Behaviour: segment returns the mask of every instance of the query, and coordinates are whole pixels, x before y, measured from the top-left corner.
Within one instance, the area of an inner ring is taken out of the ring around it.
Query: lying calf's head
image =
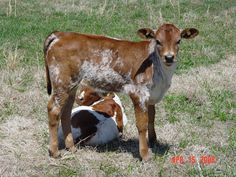
[[[109,99],[109,98],[113,99],[115,97],[114,93],[109,93],[103,94],[105,93],[99,93],[92,88],[87,86],[83,86],[80,90],[79,94],[78,95],[75,99],[76,103],[80,106],[90,106],[94,104],[96,102],[104,98]]]
[[[83,106],[89,106],[93,104],[95,102],[101,99],[103,97],[99,96],[99,95],[93,88],[89,87],[82,87],[80,90],[80,92],[78,96],[76,96],[75,100],[78,105]]]

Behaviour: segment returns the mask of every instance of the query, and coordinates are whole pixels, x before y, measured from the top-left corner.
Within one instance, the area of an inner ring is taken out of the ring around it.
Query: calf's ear
[[[193,38],[199,34],[199,31],[197,29],[193,28],[187,28],[183,30],[182,29],[181,36],[182,38],[189,39]]]
[[[112,99],[105,99],[105,100],[94,105],[92,107],[93,110],[98,112],[101,113],[105,114],[110,117],[112,117],[114,114],[114,108],[113,104],[114,104]]]
[[[143,29],[139,29],[137,32],[138,35],[142,38],[147,39],[151,39],[155,37],[155,34],[153,30],[149,28],[142,28]]]

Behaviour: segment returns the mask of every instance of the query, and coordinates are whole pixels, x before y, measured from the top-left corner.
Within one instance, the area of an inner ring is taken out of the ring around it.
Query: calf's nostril
[[[166,62],[169,63],[173,63],[174,57],[173,55],[166,55],[165,58]]]

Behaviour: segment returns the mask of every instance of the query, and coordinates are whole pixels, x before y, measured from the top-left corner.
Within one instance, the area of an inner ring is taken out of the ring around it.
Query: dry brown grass
[[[236,76],[236,57],[234,56],[229,56],[226,60],[222,60],[222,61],[216,64],[209,67],[204,67],[204,66],[196,68],[191,70],[185,74],[178,76],[174,76],[173,82],[172,86],[170,90],[171,93],[186,93],[190,96],[193,94],[197,94],[197,97],[204,100],[205,95],[204,93],[206,84],[210,86],[212,89],[219,90],[225,89],[228,90],[235,92],[236,84],[235,80]]]

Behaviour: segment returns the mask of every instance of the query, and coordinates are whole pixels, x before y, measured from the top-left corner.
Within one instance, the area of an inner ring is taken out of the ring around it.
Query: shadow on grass
[[[134,158],[139,158],[138,147],[138,140],[136,139],[127,139],[129,140],[121,139],[117,139],[105,145],[103,145],[97,146],[97,152],[103,153],[106,152],[116,152],[120,153],[127,152],[132,154]]]
[[[156,141],[153,147],[151,148],[153,153],[160,156],[164,156],[170,149],[171,145],[167,144],[168,143],[163,143],[159,141]]]
[[[127,152],[132,154],[134,158],[139,158],[140,160],[139,149],[139,141],[136,139],[127,139],[129,140],[123,139],[119,139],[112,141],[112,142],[105,145],[101,145],[96,147],[96,151],[100,153],[109,152],[116,152],[120,153]],[[158,141],[156,141],[156,142],[152,148],[151,149],[152,153],[156,154],[154,155],[162,156],[168,152],[170,148],[170,145],[168,144],[164,144]]]
[[[139,143],[138,139],[129,139],[122,138],[114,140],[113,141],[104,145],[102,145],[96,146],[95,150],[99,153],[111,152],[122,153],[126,152],[132,154],[134,158],[137,158],[141,160],[140,158],[139,151]],[[169,150],[171,145],[163,143],[159,141],[155,141],[154,145],[150,148],[153,154],[160,156],[164,156]],[[61,145],[61,143],[59,143],[59,150],[61,150],[65,148],[64,141]],[[88,147],[88,146],[80,144],[77,144],[77,147],[82,149]]]

